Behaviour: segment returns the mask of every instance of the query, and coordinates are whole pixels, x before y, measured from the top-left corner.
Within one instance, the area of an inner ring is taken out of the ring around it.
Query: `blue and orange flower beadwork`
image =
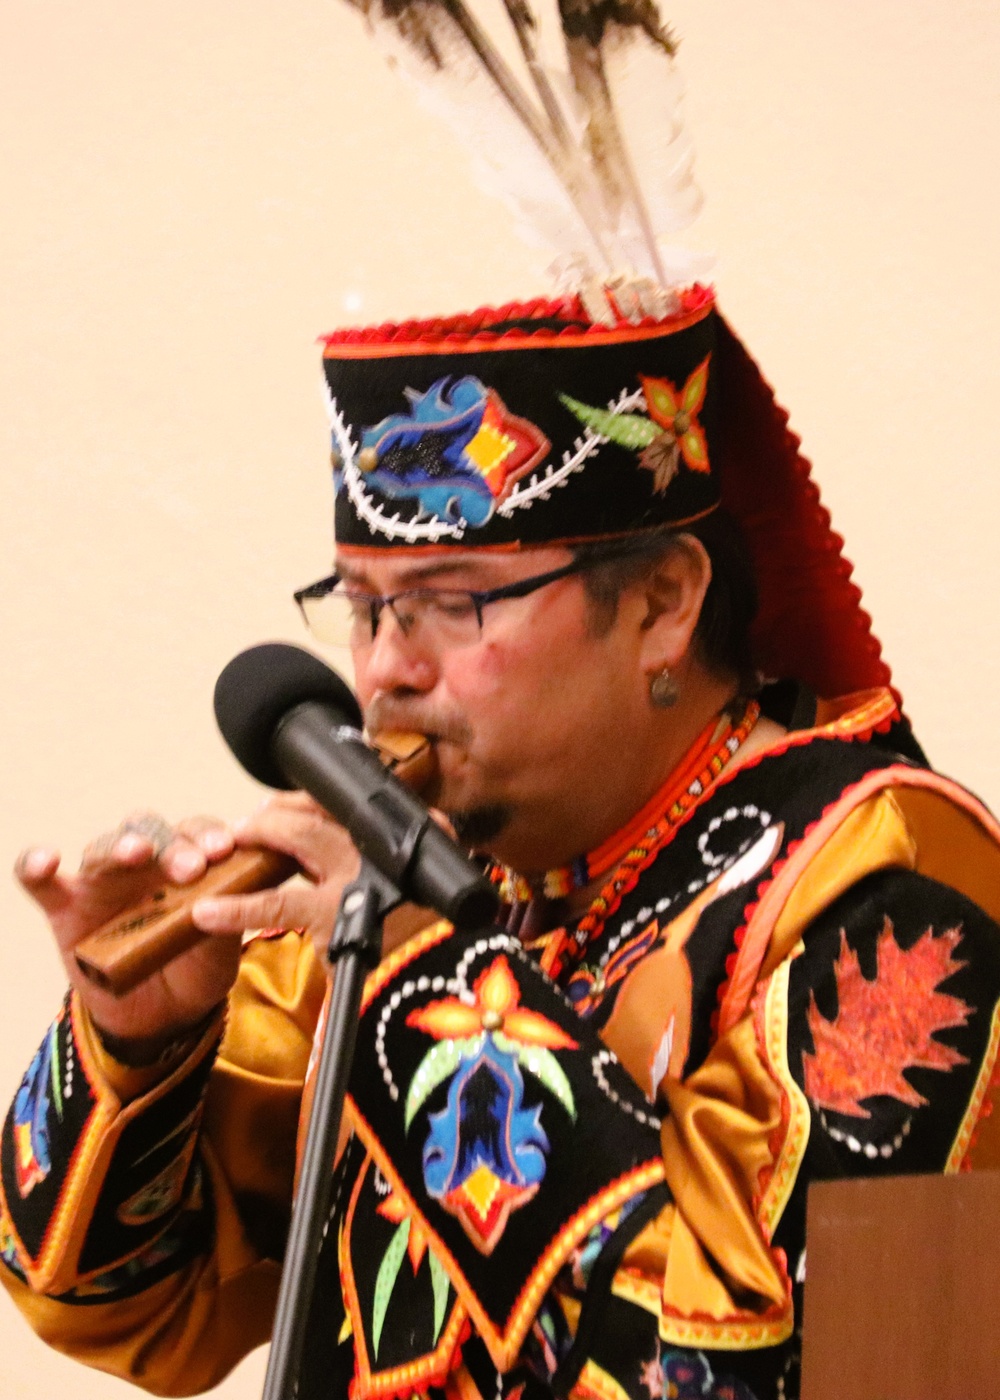
[[[516,481],[545,459],[552,444],[533,423],[510,412],[495,391],[471,375],[456,379],[440,378],[425,392],[406,390],[410,412],[390,415],[364,431],[357,463],[366,480],[390,497],[416,499],[423,513],[478,528],[490,520],[496,506],[506,498]]]
[[[477,1249],[488,1256],[502,1235],[510,1215],[533,1198],[545,1174],[549,1142],[541,1121],[541,1106],[525,1107],[523,1070],[536,1077],[574,1119],[575,1105],[570,1083],[552,1051],[577,1049],[579,1044],[548,1018],[520,1005],[520,990],[506,957],[501,955],[478,977],[469,1001],[452,996],[411,1012],[406,1023],[434,1037],[437,1042],[422,1059],[408,1090],[405,1112],[406,1130],[436,1088],[449,1084],[445,1108],[428,1116],[429,1128],[422,1155],[424,1182],[429,1195],[458,1220]]]

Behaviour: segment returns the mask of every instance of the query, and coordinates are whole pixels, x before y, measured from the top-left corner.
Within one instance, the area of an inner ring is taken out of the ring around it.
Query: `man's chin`
[[[476,807],[461,811],[446,811],[447,815],[454,828],[459,842],[468,849],[484,852],[488,851],[492,842],[504,832],[513,816],[510,807],[498,803]]]

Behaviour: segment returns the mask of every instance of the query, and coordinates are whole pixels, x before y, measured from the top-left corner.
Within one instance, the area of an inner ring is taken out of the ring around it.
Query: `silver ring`
[[[150,842],[154,849],[155,854],[158,858],[174,839],[174,830],[163,818],[154,813],[136,815],[125,819],[116,830],[115,841],[127,834],[134,834]]]

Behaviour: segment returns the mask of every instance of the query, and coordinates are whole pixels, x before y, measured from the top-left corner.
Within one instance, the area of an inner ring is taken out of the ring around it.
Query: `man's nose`
[[[354,652],[354,666],[359,688],[370,694],[380,691],[412,690],[426,693],[435,686],[438,675],[438,665],[434,653],[419,641],[420,628],[404,631],[392,608],[387,606],[381,609],[374,637],[371,644]]]

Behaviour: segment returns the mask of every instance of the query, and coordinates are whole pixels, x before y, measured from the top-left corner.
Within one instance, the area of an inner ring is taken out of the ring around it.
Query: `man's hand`
[[[196,926],[215,935],[262,927],[303,929],[312,939],[317,956],[324,966],[343,890],[360,872],[360,858],[348,834],[307,793],[279,793],[267,799],[254,815],[233,827],[237,842],[240,846],[264,846],[292,855],[303,869],[305,880],[292,880],[274,890],[198,901],[193,912]],[[385,918],[383,952],[388,952],[438,916],[432,911],[406,903]]]
[[[191,818],[172,828],[154,814],[140,813],[128,818],[114,831],[89,843],[75,876],[62,873],[59,852],[43,848],[28,848],[18,859],[14,870],[22,886],[47,914],[69,976],[100,1031],[135,1050],[137,1060],[155,1057],[156,1050],[194,1027],[225,998],[237,973],[240,938],[231,934],[205,940],[120,999],[94,985],[79,972],[72,950],[84,937],[167,883],[183,887],[201,878],[208,866],[229,855],[235,846],[232,832],[215,818]]]
[[[348,834],[305,793],[281,793],[267,799],[253,816],[229,828],[213,818],[192,818],[169,829],[161,818],[142,813],[125,820],[117,830],[90,843],[74,876],[63,875],[57,851],[36,847],[23,852],[15,867],[18,880],[47,914],[70,979],[99,1030],[137,1063],[155,1058],[157,1050],[198,1025],[227,995],[238,970],[242,934],[257,928],[303,929],[312,939],[323,966],[344,887],[358,875],[361,860]],[[194,923],[208,936],[123,997],[114,997],[80,974],[72,951],[82,939],[168,882],[179,887],[195,883],[212,864],[228,856],[236,845],[269,847],[294,857],[307,877],[258,893],[198,900],[193,909]],[[407,903],[385,920],[384,951],[388,952],[437,917],[433,912]]]

